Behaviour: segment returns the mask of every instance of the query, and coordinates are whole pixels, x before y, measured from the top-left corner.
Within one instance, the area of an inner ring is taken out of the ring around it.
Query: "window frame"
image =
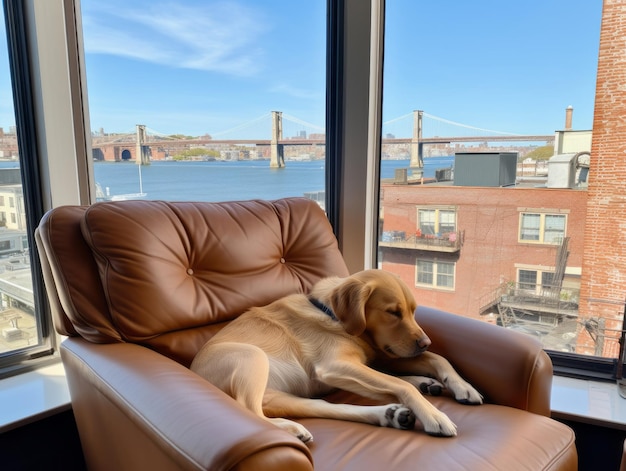
[[[20,151],[20,169],[24,199],[30,262],[37,331],[39,342],[35,345],[0,353],[0,377],[8,376],[59,360],[56,354],[56,337],[53,330],[48,302],[45,292],[41,265],[37,254],[34,231],[44,213],[43,199],[40,185],[41,179],[32,83],[31,55],[28,48],[29,42],[27,20],[23,2],[18,0],[4,0],[3,4],[7,38],[8,56],[17,133],[18,147]]]
[[[456,262],[446,260],[442,260],[436,257],[430,258],[422,256],[417,256],[415,264],[415,286],[426,289],[430,289],[449,292],[454,292],[456,284]],[[445,265],[452,266],[452,274],[450,275],[446,273],[443,275],[447,276],[451,276],[452,282],[452,287],[439,285],[438,281],[440,274],[440,265]],[[430,263],[432,268],[431,274],[432,278],[432,282],[430,283],[419,282],[420,270],[419,268],[420,262]]]
[[[567,237],[567,229],[568,215],[564,212],[560,212],[538,211],[526,210],[524,211],[520,211],[519,218],[518,242],[525,244],[551,245],[555,246],[561,244],[564,238]],[[563,233],[558,242],[552,242],[546,241],[546,219],[549,217],[562,217],[564,221],[563,228]],[[539,216],[538,238],[537,240],[531,239],[526,239],[522,238],[523,232],[524,215],[531,216]]]
[[[21,152],[31,152],[37,165],[24,169],[29,227],[34,228],[45,210],[64,204],[89,204],[94,194],[90,159],[88,110],[82,44],[80,0],[60,0],[56,2],[39,2],[35,0],[4,0],[8,31],[10,25],[21,38],[16,44],[11,38],[14,60],[22,61],[14,67],[20,79],[13,78],[13,86],[23,90],[13,98],[27,91],[36,91],[36,95],[16,103],[16,112],[26,120],[19,124],[23,141],[20,145]],[[385,8],[385,0],[327,0],[327,150],[326,203],[329,217],[350,271],[378,267],[377,254],[382,106],[382,78]],[[610,378],[615,368],[612,360],[549,351],[556,370],[572,376]],[[46,306],[39,263],[32,250],[33,277],[38,306]],[[55,345],[48,312],[44,318],[51,348]],[[34,248],[33,233],[29,231],[29,245]],[[23,359],[30,359],[34,356],[28,353]]]
[[[446,223],[442,223],[442,213],[452,213],[453,217],[454,230],[444,232],[447,233],[457,233],[458,231],[457,208],[452,206],[417,206],[417,219],[416,217],[417,228],[422,234],[425,234],[421,224],[421,212],[433,212],[434,219],[433,224],[433,235],[439,234],[443,234],[440,227]]]
[[[560,375],[577,378],[607,381],[614,381],[617,368],[617,362],[612,359],[588,356],[584,356],[576,354],[546,350],[552,361],[555,374]],[[371,20],[374,24],[378,18],[378,21],[382,19],[384,24],[384,8],[385,0],[377,2],[378,8],[373,8],[373,13],[374,19],[367,18],[363,21]],[[520,211],[529,212],[533,211],[554,214],[563,214],[566,216],[565,231],[564,237],[567,237],[567,213],[556,211],[550,211],[543,208],[538,211],[531,208],[520,208]],[[379,74],[382,69],[382,56],[381,61],[372,66]],[[351,47],[363,49],[368,47],[366,42],[355,45]],[[531,243],[538,244],[538,242],[526,241],[518,240],[519,243]],[[555,244],[543,244],[554,246]],[[382,130],[378,132],[381,134]]]

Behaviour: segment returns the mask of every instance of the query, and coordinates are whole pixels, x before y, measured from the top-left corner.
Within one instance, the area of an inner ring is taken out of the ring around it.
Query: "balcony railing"
[[[418,233],[408,234],[404,231],[385,231],[382,235],[382,239],[379,243],[379,246],[384,247],[396,248],[414,250],[420,250],[444,252],[458,252],[462,248],[464,237],[464,231],[460,231],[448,232],[440,234],[426,234]]]
[[[578,312],[579,290],[548,285],[539,285],[528,283],[507,282],[502,284],[493,291],[481,297],[480,302],[480,315],[485,313],[499,304],[502,306],[536,312],[576,317]]]

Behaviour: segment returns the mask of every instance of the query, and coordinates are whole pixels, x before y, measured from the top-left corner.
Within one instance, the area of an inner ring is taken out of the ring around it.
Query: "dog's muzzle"
[[[425,336],[415,341],[414,347],[412,352],[408,351],[404,354],[400,354],[393,349],[390,345],[385,345],[383,349],[389,355],[393,357],[414,357],[419,355],[423,353],[428,349],[431,344],[431,340],[426,336]]]
[[[426,336],[425,336],[418,340],[417,341],[417,346],[419,353],[423,353],[424,352],[428,349],[431,344],[431,340]]]

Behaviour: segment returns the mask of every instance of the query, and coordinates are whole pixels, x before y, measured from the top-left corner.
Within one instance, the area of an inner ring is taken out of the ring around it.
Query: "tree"
[[[201,157],[201,156],[214,158],[219,157],[220,153],[217,151],[202,147],[194,147],[194,148],[183,150],[173,156],[173,160],[188,160],[194,157]]]
[[[549,145],[545,146],[542,146],[535,149],[526,155],[525,158],[530,158],[536,160],[547,160],[554,155],[554,146]]]

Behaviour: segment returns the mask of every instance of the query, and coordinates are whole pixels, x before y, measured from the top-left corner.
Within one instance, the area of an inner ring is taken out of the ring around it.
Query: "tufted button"
[[[193,275],[194,273],[194,272],[192,268],[188,268],[187,270],[187,274],[189,275]]]
[[[280,263],[283,264],[287,263],[286,262],[286,261],[282,256],[280,259]]]

